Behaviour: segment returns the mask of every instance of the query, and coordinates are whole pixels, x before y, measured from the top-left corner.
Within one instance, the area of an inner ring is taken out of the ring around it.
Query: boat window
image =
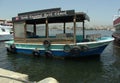
[[[24,22],[18,22],[14,23],[14,29],[15,37],[21,38],[25,38],[24,27]]]
[[[34,33],[33,32],[33,25],[27,24],[26,28],[27,26],[26,30],[26,34],[27,38],[29,38],[33,37]]]
[[[38,38],[45,37],[45,24],[37,24],[35,29],[33,24],[27,24],[26,33],[26,37],[29,38]]]
[[[45,24],[37,24],[36,27],[36,37],[45,37],[45,28],[46,30],[45,26],[46,28]]]
[[[58,34],[62,34],[63,32],[63,24],[61,23],[51,23],[53,24],[49,24],[49,37],[55,37],[57,33]]]

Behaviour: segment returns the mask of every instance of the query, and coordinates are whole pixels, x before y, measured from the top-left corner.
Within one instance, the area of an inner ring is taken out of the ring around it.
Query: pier
[[[34,82],[29,81],[29,76],[28,75],[15,72],[8,70],[0,68],[0,83],[57,83],[59,82],[55,79],[51,77],[46,78],[38,82],[34,81]]]
[[[0,83],[28,83],[28,75],[15,72],[7,70],[0,68]]]

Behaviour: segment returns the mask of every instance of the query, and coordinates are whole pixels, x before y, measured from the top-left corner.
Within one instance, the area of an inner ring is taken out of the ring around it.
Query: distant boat
[[[119,13],[120,9],[118,11],[118,15],[115,15],[113,21],[113,25],[115,29],[114,33],[111,35],[115,38],[115,42],[119,44],[120,44],[120,17]]]
[[[5,42],[7,50],[7,52],[14,53],[22,53],[30,55],[38,56],[53,57],[76,57],[87,56],[100,55],[108,44],[114,40],[114,38],[112,37],[102,37],[101,34],[94,34],[85,35],[85,21],[89,21],[89,17],[86,13],[82,12],[76,12],[73,10],[69,10],[63,11],[62,12],[60,8],[57,8],[53,9],[49,9],[36,11],[23,13],[18,14],[18,16],[17,17],[13,17],[14,33],[14,40]],[[57,33],[53,36],[50,36],[49,33],[50,32],[49,28],[49,24],[53,24],[51,23],[63,23],[63,27],[61,27],[62,33],[54,32],[52,33]],[[44,24],[44,30],[40,31],[43,32],[46,34],[42,34],[42,36],[37,33],[37,28],[36,26],[41,24]],[[72,32],[67,33],[66,30],[66,23],[72,23],[73,25],[73,27]],[[82,26],[83,35],[78,34],[77,33],[77,28],[81,28],[80,27],[76,27],[76,21],[77,23],[79,22]],[[31,25],[32,27],[29,26]]]
[[[12,32],[13,27],[9,25],[4,24],[0,24],[0,41],[10,40],[13,39],[13,30]]]

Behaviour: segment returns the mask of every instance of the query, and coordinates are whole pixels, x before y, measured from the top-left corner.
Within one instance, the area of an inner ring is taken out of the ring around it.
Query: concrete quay
[[[8,70],[0,68],[0,83],[59,83],[57,80],[51,77],[46,78],[38,82],[33,82],[29,81],[29,76],[28,75],[15,72]]]
[[[15,72],[4,69],[0,68],[0,83],[27,83],[28,81],[28,75]]]

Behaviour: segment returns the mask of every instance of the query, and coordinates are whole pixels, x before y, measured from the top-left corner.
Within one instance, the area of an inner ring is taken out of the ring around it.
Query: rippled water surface
[[[7,54],[6,50],[4,46],[4,42],[0,42],[0,68],[2,68],[18,72],[26,74],[28,74],[31,81],[38,81],[43,79],[47,77],[53,77],[59,81],[61,83],[120,83],[120,47],[112,42],[108,45],[101,55],[100,57],[94,57],[74,60],[70,59],[64,59],[66,60],[60,59],[55,59],[41,58],[37,58],[20,54],[12,54],[14,55]],[[106,35],[111,35],[112,32],[107,32],[101,31]]]

